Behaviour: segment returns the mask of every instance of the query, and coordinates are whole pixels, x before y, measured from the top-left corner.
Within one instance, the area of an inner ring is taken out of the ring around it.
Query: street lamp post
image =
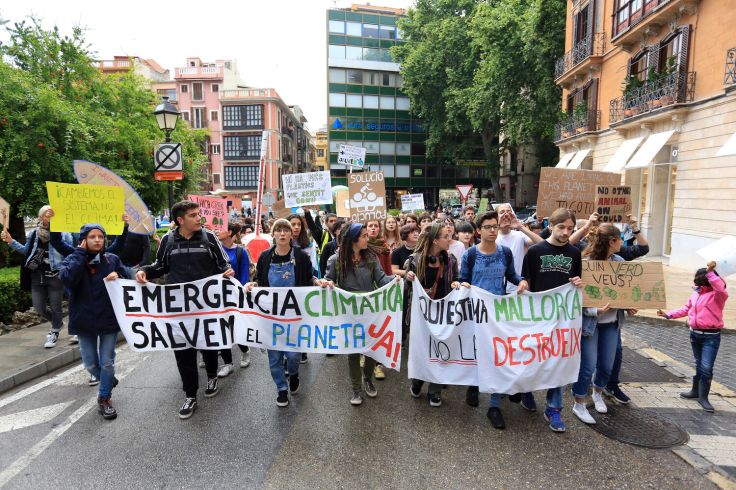
[[[162,96],[162,103],[157,106],[154,112],[159,129],[165,132],[165,142],[167,143],[171,142],[171,133],[176,127],[177,122],[180,116],[180,113],[174,105],[169,102],[169,96]],[[171,209],[173,206],[173,180],[168,180],[168,193],[169,215],[171,218]]]

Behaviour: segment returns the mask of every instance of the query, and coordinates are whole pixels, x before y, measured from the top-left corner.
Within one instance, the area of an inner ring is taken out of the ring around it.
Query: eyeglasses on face
[[[482,224],[481,229],[485,231],[490,230],[496,231],[500,228],[499,225],[483,225]]]

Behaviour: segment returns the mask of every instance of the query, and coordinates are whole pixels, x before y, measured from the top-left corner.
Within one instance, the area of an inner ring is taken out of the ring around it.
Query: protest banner
[[[537,206],[537,215],[541,217],[548,217],[558,208],[569,208],[580,218],[586,218],[595,211],[595,203],[596,186],[601,185],[612,186],[621,184],[621,175],[617,173],[603,172],[589,170],[542,167],[540,175]]]
[[[335,288],[304,287],[296,288],[255,288],[249,294],[237,281],[217,275],[194,282],[165,285],[149,283],[142,285],[132,280],[120,280],[105,282],[120,328],[133,351],[177,350],[193,347],[210,350],[229,348],[235,343],[259,348],[295,352],[341,354],[361,353],[395,370],[400,370],[401,360],[403,283],[395,281],[369,293],[354,293]]]
[[[340,144],[336,163],[352,167],[363,168],[364,166],[366,154],[366,148],[358,146],[346,145]]]
[[[319,171],[306,173],[282,175],[282,180],[286,207],[297,207],[307,205],[332,204],[332,196],[330,171]]]
[[[47,181],[46,185],[49,202],[54,212],[50,227],[52,232],[79,232],[82,225],[92,223],[101,224],[108,235],[119,235],[123,233],[124,224],[122,217],[125,212],[124,193],[122,188],[114,186],[71,184],[52,182]]]
[[[705,262],[713,260],[717,262],[717,272],[723,277],[727,277],[736,274],[736,237],[732,236],[725,236],[717,241],[700,249],[696,253],[703,258]]]
[[[595,212],[599,214],[599,222],[606,223],[622,223],[628,221],[627,215],[631,214],[632,210],[631,186],[610,186],[596,185],[595,206]]]
[[[412,287],[412,299],[408,375],[410,379],[420,379],[436,383],[478,386],[482,392],[512,394],[562,386],[577,380],[579,371],[582,316],[581,295],[575,287],[569,284],[549,291],[519,295],[496,296],[476,287],[455,289],[443,299],[431,300],[422,288]]]
[[[189,195],[188,199],[200,205],[200,213],[202,220],[202,225],[211,230],[226,230],[228,225],[227,201],[221,198],[198,195]]]
[[[583,290],[583,303],[585,307],[602,307],[609,303],[611,307],[620,308],[655,309],[666,307],[665,285],[662,264],[657,262],[628,262],[583,260],[582,272]]]
[[[350,214],[353,222],[365,222],[373,219],[382,220],[386,218],[385,189],[384,175],[382,171],[376,171],[372,172],[364,172],[348,174],[348,184],[350,200]]]
[[[405,194],[401,196],[401,203],[402,211],[415,211],[413,210],[424,211],[425,209],[424,198],[424,194]]]
[[[275,218],[285,218],[291,214],[292,214],[291,208],[287,208],[285,205],[285,199],[282,199],[275,201],[272,207],[272,212]]]
[[[338,217],[350,218],[349,195],[349,190],[340,190],[335,193],[335,199],[336,213]]]
[[[9,225],[10,211],[10,204],[0,196],[0,224],[2,224],[4,230],[7,230]]]
[[[125,212],[128,216],[129,220],[129,232],[144,235],[152,235],[155,229],[155,220],[147,206],[134,189],[122,178],[112,171],[96,163],[82,160],[74,160],[73,165],[76,180],[81,184],[117,186],[123,189],[124,194]]]

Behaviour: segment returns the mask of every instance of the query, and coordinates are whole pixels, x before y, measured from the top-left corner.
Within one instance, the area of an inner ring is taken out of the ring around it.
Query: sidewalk
[[[666,312],[682,307],[686,303],[692,292],[694,274],[697,269],[696,265],[692,270],[676,268],[665,264],[663,265],[667,302]],[[724,320],[726,329],[736,331],[736,298],[732,297],[726,303],[726,307],[724,311]],[[641,310],[638,314],[645,317],[659,318],[656,314],[656,310]],[[686,318],[671,321],[684,324]],[[651,261],[660,261],[662,258],[656,258]],[[642,261],[647,261],[645,257]]]

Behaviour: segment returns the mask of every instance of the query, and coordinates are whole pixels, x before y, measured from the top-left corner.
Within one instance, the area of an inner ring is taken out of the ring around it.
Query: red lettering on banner
[[[506,348],[506,344],[503,339],[497,337],[493,337],[493,342],[495,365],[498,366],[504,365],[508,356],[507,350]],[[499,362],[499,351],[498,347],[499,341],[503,348],[504,354],[503,360]]]
[[[386,319],[385,319],[383,324],[378,332],[375,331],[376,327],[376,325],[372,323],[369,327],[368,332],[369,336],[376,338],[380,337],[390,322],[391,318],[390,314]]]
[[[522,363],[519,361],[514,361],[513,359],[513,355],[516,350],[518,350],[513,347],[513,342],[517,340],[517,337],[508,337],[506,343],[507,341],[509,355],[508,357],[509,361],[509,365],[519,365]]]
[[[566,350],[569,344],[566,334],[570,329],[566,328],[558,329],[560,333],[561,343],[561,357],[564,358],[570,357],[571,354]]]
[[[556,328],[548,338],[542,333],[525,334],[521,337],[512,336],[507,338],[493,337],[494,365],[499,366],[506,366],[528,365],[535,362],[540,363],[552,358],[571,358],[580,352],[581,330],[569,328]],[[524,354],[525,360],[519,360],[520,353]]]
[[[526,347],[523,342],[531,336],[529,334],[525,334],[525,335],[521,337],[519,341],[519,345],[520,349],[528,353],[530,358],[523,362],[525,366],[535,361],[536,358],[535,353],[536,353],[534,349],[530,347]]]

